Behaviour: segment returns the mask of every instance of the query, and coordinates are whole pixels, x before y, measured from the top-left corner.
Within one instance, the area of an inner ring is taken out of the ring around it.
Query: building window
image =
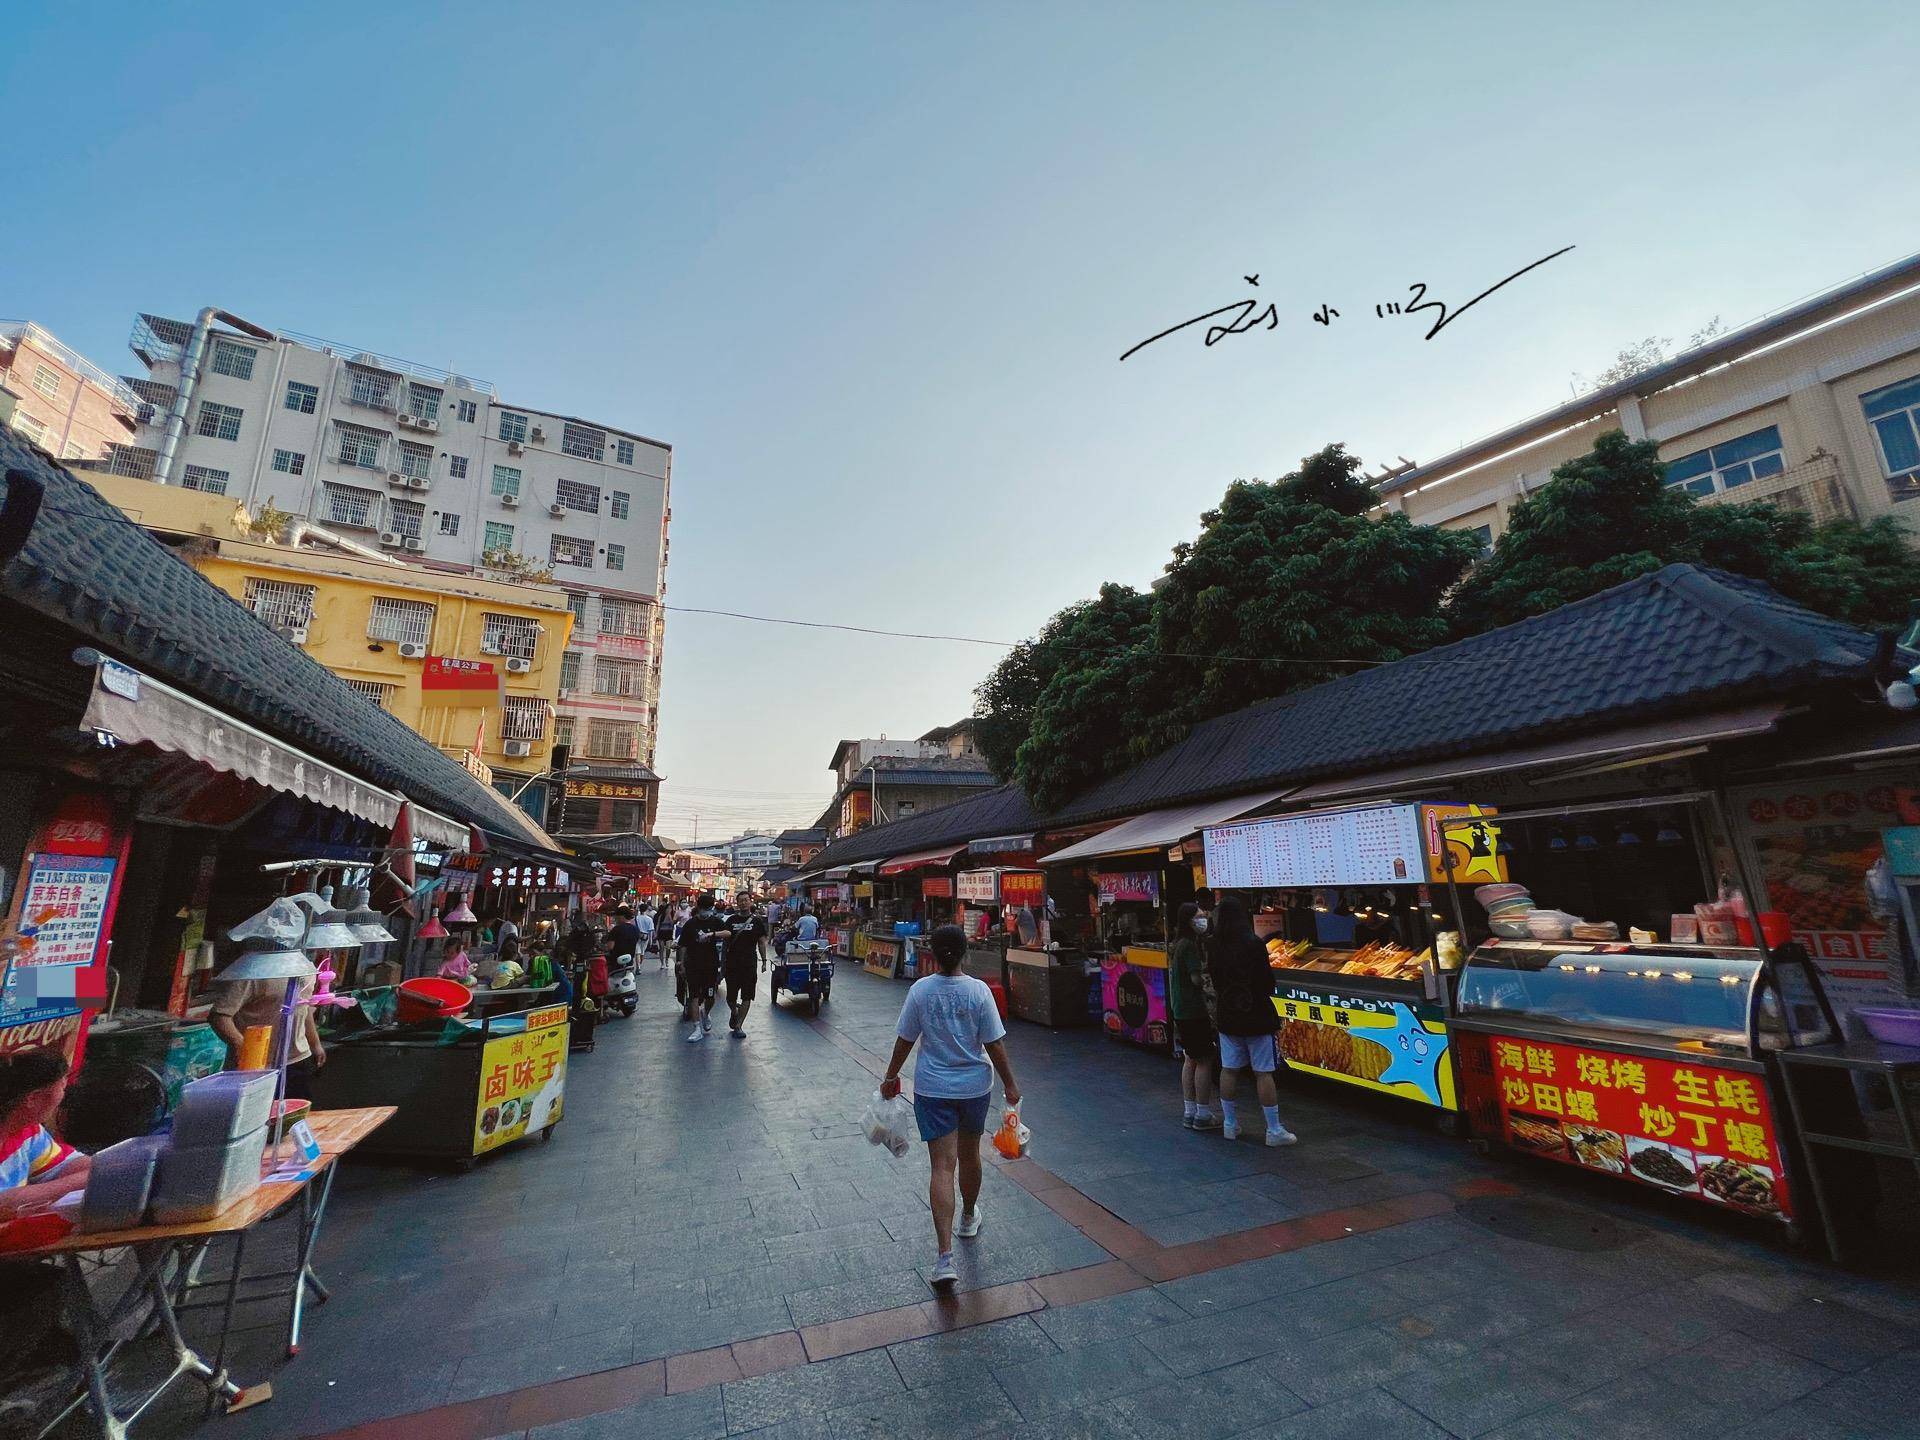
[[[1490,556],[1494,549],[1494,539],[1491,523],[1469,528],[1465,533],[1473,536],[1479,544],[1481,559]]]
[[[319,391],[315,386],[298,382],[287,382],[284,409],[306,414],[315,414]]]
[[[449,478],[460,479],[468,478],[468,457],[461,455],[449,455]]]
[[[896,808],[898,815],[903,817],[910,814],[914,813],[916,809],[916,802],[910,801],[899,801]]]
[[[217,338],[214,343],[211,366],[214,373],[228,376],[244,381],[250,381],[253,377],[257,351],[252,347],[224,339]]]
[[[390,710],[390,697],[396,686],[378,681],[347,678],[346,683],[369,700],[377,707],[383,710]]]
[[[529,617],[483,612],[483,627],[482,648],[485,652],[532,661],[535,656],[539,623]]]
[[[385,434],[380,431],[343,422],[336,421],[339,439],[337,462],[342,465],[356,468],[381,469]]]
[[[610,570],[624,570],[624,564],[626,547],[621,544],[609,544],[606,548],[606,567]]]
[[[410,383],[407,388],[407,411],[417,419],[437,422],[444,392],[436,388]]]
[[[587,728],[586,754],[593,759],[630,760],[638,759],[639,729],[636,723],[593,718],[589,718]]]
[[[572,614],[576,630],[583,629],[586,623],[587,615],[587,597],[584,593],[574,592],[568,592],[567,603]]]
[[[569,650],[563,653],[560,673],[559,688],[563,693],[579,689],[580,672],[582,659],[582,652]]]
[[[589,568],[593,565],[593,547],[590,541],[555,535],[550,542],[550,564]]]
[[[616,442],[616,455],[618,464],[631,466],[634,462],[635,448],[633,441],[623,439]]]
[[[276,448],[274,452],[272,468],[277,472],[298,476],[303,474],[306,460],[305,453]]]
[[[637,602],[603,597],[600,608],[599,633],[635,637],[646,635],[644,608]]]
[[[422,536],[425,508],[424,503],[390,498],[387,507],[387,525],[390,531],[404,537],[419,540]]]
[[[113,444],[110,448],[110,473],[134,478],[151,479],[158,453],[151,449],[131,445]]]
[[[403,440],[398,442],[400,473],[408,478],[430,479],[431,465],[434,453],[431,446]]]
[[[491,493],[495,496],[510,496],[518,498],[522,479],[522,472],[517,468],[500,465],[494,465],[492,471]]]
[[[37,417],[19,413],[14,420],[14,429],[23,434],[35,445],[43,445],[46,429],[46,423]]]
[[[508,695],[504,697],[501,718],[501,739],[539,742],[545,738],[550,710],[546,699]]]
[[[316,586],[249,577],[244,582],[244,603],[253,614],[275,629],[295,628],[304,629],[312,623]]]
[[[243,412],[240,408],[202,401],[196,431],[199,436],[234,441],[238,438]]]
[[[458,536],[460,532],[461,517],[458,513],[442,512],[439,516],[439,534],[446,536]]]
[[[612,492],[610,509],[611,517],[616,520],[625,520],[629,518],[630,512],[630,493],[616,490]]]
[[[486,522],[484,529],[484,552],[504,551],[509,552],[513,550],[515,538],[513,525],[493,522]]]
[[[529,422],[526,415],[503,411],[499,415],[498,438],[503,441],[522,444],[526,442]]]
[[[1862,395],[1861,402],[1866,419],[1874,431],[1890,496],[1897,501],[1913,498],[1920,493],[1920,375]]]
[[[563,479],[556,482],[556,499],[559,504],[569,509],[597,515],[599,510],[600,490],[598,486]]]
[[[643,692],[646,667],[636,662],[611,659],[601,654],[596,659],[593,671],[594,694],[627,698],[639,697]]]
[[[608,803],[609,816],[608,828],[611,833],[640,833],[644,828],[643,802],[635,800],[615,800]]]
[[[457,414],[458,420],[464,423],[473,423],[477,421],[477,402],[465,399],[457,401]]]
[[[356,487],[325,482],[322,486],[326,517],[330,523],[357,528],[377,528],[377,503],[380,497],[377,492]]]
[[[1770,426],[1733,440],[1677,458],[1666,465],[1666,481],[1669,488],[1678,487],[1697,497],[1705,497],[1735,489],[1756,479],[1779,474],[1784,470],[1783,447],[1778,426]]]
[[[564,746],[571,747],[575,726],[575,721],[573,717],[556,717],[554,724],[554,733],[553,744],[557,747]]]
[[[226,495],[230,478],[230,472],[196,465],[187,465],[181,482],[182,488],[217,495]]]
[[[69,460],[84,458],[84,448],[77,441],[69,440],[62,446],[62,459]]]
[[[34,389],[50,400],[57,400],[59,393],[59,373],[45,364],[37,364],[32,382]]]
[[[563,422],[562,451],[569,456],[596,461],[604,461],[607,436],[603,430],[568,422]]]
[[[392,373],[348,364],[349,381],[348,399],[353,404],[390,411],[397,410],[401,377]]]
[[[376,596],[371,603],[367,632],[369,639],[404,644],[430,645],[435,614],[433,603]]]

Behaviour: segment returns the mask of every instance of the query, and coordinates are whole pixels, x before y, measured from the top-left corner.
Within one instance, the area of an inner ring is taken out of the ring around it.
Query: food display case
[[[1771,1093],[1769,1056],[1790,1044],[1789,1015],[1757,948],[1495,939],[1475,949],[1460,976],[1452,1023],[1468,1112],[1478,1132],[1525,1153],[1771,1220],[1790,1223],[1796,1216],[1783,1131]],[[1793,1012],[1805,1006],[1790,992]]]

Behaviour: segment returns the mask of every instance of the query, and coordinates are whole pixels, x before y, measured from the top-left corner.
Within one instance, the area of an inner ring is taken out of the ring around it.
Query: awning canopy
[[[1650,763],[1714,743],[1765,734],[1774,728],[1785,708],[1780,702],[1767,702],[1734,710],[1625,727],[1568,740],[1481,755],[1434,762],[1308,785],[1289,794],[1289,805],[1307,805],[1374,795],[1414,796],[1420,790],[1504,772],[1553,766],[1578,766],[1583,772]]]
[[[144,744],[189,757],[208,767],[355,816],[390,831],[401,807],[401,797],[319,759],[139,671],[114,661],[104,659],[97,668],[81,726],[127,745]],[[460,845],[464,848],[467,828],[460,826]]]
[[[472,832],[468,826],[415,803],[412,806],[412,833],[414,838],[432,846],[454,852],[467,852],[472,845]]]
[[[838,867],[804,877],[804,883],[808,885],[838,883],[847,879],[850,872],[848,867]]]
[[[878,873],[883,876],[902,874],[916,869],[943,866],[949,863],[967,848],[964,844],[911,853],[890,859],[880,865]]]
[[[1275,789],[1236,797],[1147,812],[1041,859],[1043,865],[1070,864],[1108,856],[1160,850],[1202,829],[1248,814],[1289,793],[1286,789]]]
[[[1031,833],[977,839],[969,842],[966,848],[971,854],[994,854],[1032,851],[1036,836]]]

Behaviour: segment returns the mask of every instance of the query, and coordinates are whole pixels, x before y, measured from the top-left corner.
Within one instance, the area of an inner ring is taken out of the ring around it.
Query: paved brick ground
[[[567,1119],[554,1142],[500,1154],[465,1176],[362,1163],[342,1176],[320,1254],[338,1297],[315,1312],[303,1355],[283,1365],[270,1324],[242,1332],[234,1364],[242,1380],[271,1374],[274,1402],[216,1423],[232,1440],[268,1440],[357,1428],[360,1440],[532,1433],[544,1440],[607,1436],[950,1437],[1723,1436],[1913,1435],[1920,1390],[1920,1286],[1862,1278],[1809,1261],[1721,1217],[1551,1167],[1485,1159],[1409,1107],[1304,1080],[1289,1089],[1282,1107],[1304,1143],[1280,1152],[1181,1130],[1173,1066],[1085,1031],[1058,1035],[1016,1024],[1010,1040],[1036,1135],[1033,1161],[988,1172],[986,1233],[964,1249],[961,1300],[933,1306],[922,1273],[932,1259],[923,1154],[895,1162],[855,1132],[904,987],[844,969],[822,1023],[759,1006],[748,1040],[683,1044],[664,978],[647,974],[641,1015],[606,1029],[596,1054],[574,1058]],[[145,1422],[156,1433],[185,1433],[199,1415],[180,1404]]]

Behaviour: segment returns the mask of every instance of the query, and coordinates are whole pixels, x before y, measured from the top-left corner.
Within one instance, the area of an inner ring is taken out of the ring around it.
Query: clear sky
[[[1920,10],[1902,5],[968,4],[389,4],[10,5],[0,73],[9,142],[0,246],[0,314],[34,319],[116,372],[136,310],[188,316],[204,305],[494,380],[503,395],[662,437],[675,446],[670,604],[1015,641],[1107,578],[1144,586],[1233,477],[1272,477],[1334,439],[1377,466],[1399,454],[1423,460],[1560,399],[1629,341],[1737,323],[1920,248],[1914,72]],[[664,832],[682,839],[811,820],[828,795],[827,759],[840,737],[913,734],[960,717],[996,649],[669,615],[660,747]],[[1372,311],[1418,281],[1453,303],[1567,244],[1579,247],[1488,300],[1435,338]],[[1205,348],[1190,331],[1116,362],[1147,334],[1247,295],[1253,273],[1282,323]]]

